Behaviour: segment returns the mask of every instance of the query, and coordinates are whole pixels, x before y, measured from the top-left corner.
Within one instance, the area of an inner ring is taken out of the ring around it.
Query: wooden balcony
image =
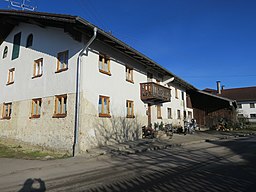
[[[151,104],[158,104],[166,102],[170,102],[171,92],[171,90],[170,89],[156,83],[152,82],[147,82],[149,83],[140,83],[141,99],[143,102]]]

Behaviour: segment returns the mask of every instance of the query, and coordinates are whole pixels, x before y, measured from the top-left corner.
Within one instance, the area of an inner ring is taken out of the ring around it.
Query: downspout
[[[79,131],[79,119],[80,113],[79,115],[80,109],[80,82],[81,68],[81,64],[82,56],[85,55],[85,52],[95,39],[97,34],[97,29],[95,26],[94,30],[94,34],[93,36],[88,42],[85,46],[80,52],[77,61],[77,66],[76,83],[76,95],[75,112],[75,119],[74,136],[73,152],[73,156],[75,156],[80,152],[78,143]]]

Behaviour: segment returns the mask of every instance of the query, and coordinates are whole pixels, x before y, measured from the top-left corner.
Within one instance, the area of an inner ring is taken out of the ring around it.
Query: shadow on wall
[[[138,117],[130,118],[122,117],[113,115],[111,118],[98,118],[98,119],[95,123],[94,128],[95,126],[95,135],[97,144],[99,147],[116,143],[120,143],[131,140],[136,140],[140,138],[142,134],[141,132],[142,128],[142,124],[140,122]]]
[[[46,190],[45,182],[39,178],[40,179],[32,179],[30,178],[25,181],[23,187],[17,192],[45,192]]]

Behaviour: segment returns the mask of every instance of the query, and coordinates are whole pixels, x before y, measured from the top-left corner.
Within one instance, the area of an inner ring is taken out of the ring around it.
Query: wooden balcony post
[[[148,104],[148,127],[152,127],[151,122],[151,104]]]

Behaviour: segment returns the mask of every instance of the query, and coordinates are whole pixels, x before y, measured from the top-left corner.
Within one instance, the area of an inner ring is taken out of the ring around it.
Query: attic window
[[[33,44],[33,34],[31,34],[27,37],[26,48],[27,48],[31,47]]]
[[[8,48],[9,47],[5,46],[3,54],[3,59],[7,57],[8,52]]]
[[[13,60],[19,57],[20,48],[21,36],[21,32],[17,33],[14,37],[13,44],[12,59]]]

